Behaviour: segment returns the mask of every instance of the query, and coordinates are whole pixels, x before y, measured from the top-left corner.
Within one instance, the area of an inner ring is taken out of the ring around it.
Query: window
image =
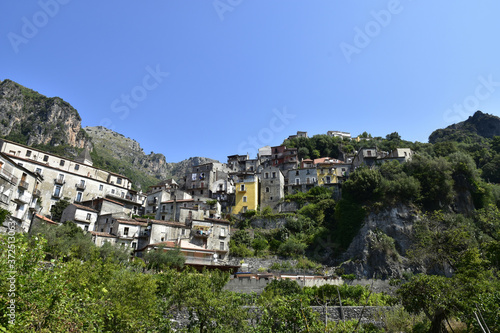
[[[243,206],[242,208],[242,212],[246,212],[248,207],[247,206]]]
[[[60,160],[60,166],[64,166],[65,164],[65,160]]]
[[[75,170],[79,170],[80,165],[79,164],[75,164],[74,168]]]
[[[163,242],[164,241],[164,237],[161,237],[160,241]]]
[[[82,192],[77,192],[77,195],[75,201],[77,202],[81,202],[82,198]]]
[[[264,176],[265,179],[268,179],[269,178],[269,174],[267,171]]]
[[[300,178],[296,178],[295,181],[296,185],[300,185]]]
[[[18,163],[18,165],[22,167],[23,165],[23,163]]]
[[[136,247],[136,242],[132,242],[132,244],[131,245],[134,250]]]
[[[49,156],[48,155],[44,155],[43,161],[46,162],[48,162]]]
[[[220,236],[225,237],[225,228],[221,228],[220,231]]]
[[[326,182],[327,184],[331,183],[331,177],[329,176],[326,177]]]
[[[36,173],[40,175],[42,174],[42,169],[40,168],[36,168],[35,170],[35,174]]]
[[[247,196],[243,196],[243,202],[247,202]]]
[[[85,224],[84,231],[88,231],[89,227],[90,226],[86,225]]]
[[[245,191],[245,186],[246,185],[242,184],[240,186],[240,191]]]
[[[99,191],[102,191],[103,189],[103,185],[101,185],[103,184],[99,185]]]
[[[62,186],[56,185],[54,191],[54,197],[60,197],[61,193],[61,187]]]
[[[276,178],[276,172],[272,172],[272,178]]]
[[[200,195],[203,195],[203,190],[201,190],[200,193]]]
[[[297,170],[295,174],[297,177],[299,175],[299,171]]]
[[[117,184],[122,184],[122,178],[117,178]]]
[[[113,194],[115,194],[115,189],[112,189],[111,192]]]
[[[220,242],[220,250],[223,251],[225,250],[224,246],[224,242]]]
[[[125,227],[124,230],[124,235],[127,236],[128,236],[129,232],[129,227]]]
[[[31,150],[27,150],[26,153],[26,157],[30,157],[32,152]]]
[[[269,193],[270,192],[270,188],[268,187],[266,187],[265,190],[266,193]]]
[[[91,214],[89,213],[87,213],[86,220],[90,220],[91,218]]]
[[[368,151],[367,152],[367,156],[372,156],[372,152],[370,150]]]
[[[271,202],[273,199],[272,195],[270,198]]]
[[[111,235],[113,231],[113,228],[111,227],[109,232],[110,232]]]

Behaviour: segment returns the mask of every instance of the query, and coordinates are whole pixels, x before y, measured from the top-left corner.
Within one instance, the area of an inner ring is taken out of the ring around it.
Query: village
[[[314,187],[319,186],[332,188],[336,197],[340,199],[342,183],[349,177],[349,173],[362,165],[371,166],[394,160],[401,163],[410,160],[414,152],[408,148],[399,148],[389,152],[380,151],[375,148],[363,148],[353,154],[345,154],[342,160],[328,157],[299,160],[297,148],[289,148],[285,146],[266,146],[259,149],[256,157],[251,159],[249,155],[229,155],[226,163],[215,162],[192,166],[180,183],[170,178],[150,187],[144,192],[132,189],[132,183],[127,177],[94,167],[89,153],[86,148],[76,159],[72,160],[6,140],[0,140],[0,207],[12,213],[3,224],[1,232],[6,232],[8,227],[15,225],[16,232],[29,232],[37,224],[57,224],[70,220],[83,230],[91,234],[92,240],[99,247],[107,242],[127,248],[136,256],[142,257],[146,251],[161,247],[167,249],[179,248],[185,259],[185,264],[197,268],[207,267],[232,270],[236,267],[229,265],[229,242],[231,235],[229,216],[240,216],[246,212],[267,209],[275,213],[295,212],[296,206],[284,200],[286,194],[305,192]],[[59,221],[54,221],[50,209],[61,199],[70,200],[70,205],[65,208]],[[329,131],[327,135],[352,140],[349,132]],[[299,132],[289,137],[307,137],[307,132]]]

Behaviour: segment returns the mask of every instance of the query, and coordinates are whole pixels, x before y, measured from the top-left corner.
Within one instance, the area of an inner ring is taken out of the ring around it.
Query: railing
[[[153,205],[158,203],[158,201],[156,200],[147,200],[147,204],[149,205]]]
[[[210,231],[206,231],[202,230],[193,229],[191,233],[192,233],[192,236],[202,238],[207,238],[209,237],[211,233]]]
[[[77,183],[76,186],[77,189],[80,190],[85,190],[86,188],[86,184],[84,183]]]
[[[63,185],[65,184],[64,177],[58,177],[54,179],[54,182],[59,185]]]
[[[15,200],[19,201],[23,203],[27,203],[30,202],[31,197],[28,195],[22,194],[18,194],[15,196]]]
[[[186,256],[185,259],[185,264],[192,264],[197,265],[195,264],[202,265],[208,265],[213,264],[213,259],[210,257],[204,258],[196,257],[192,257]]]
[[[36,197],[40,197],[41,195],[41,191],[37,189],[36,188],[33,192],[33,196]]]
[[[8,181],[14,184],[18,182],[18,178],[16,177],[11,173],[5,170],[5,168],[1,168],[3,169],[0,169],[0,175]]]
[[[20,187],[27,190],[29,186],[29,183],[23,180],[21,180],[18,185]]]

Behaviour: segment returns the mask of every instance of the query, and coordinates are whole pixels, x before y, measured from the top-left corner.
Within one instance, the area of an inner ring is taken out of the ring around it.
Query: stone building
[[[282,172],[279,168],[272,166],[263,169],[261,174],[260,199],[260,206],[261,210],[266,207],[270,207],[274,213],[280,212],[280,207],[279,203],[284,197],[284,193],[285,179]]]

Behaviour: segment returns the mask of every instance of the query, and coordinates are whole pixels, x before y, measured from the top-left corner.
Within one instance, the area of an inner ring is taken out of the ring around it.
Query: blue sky
[[[37,1],[4,1],[0,7],[0,79],[10,79],[50,97],[58,95],[78,110],[85,126],[103,125],[138,141],[147,153],[151,151],[164,154],[169,162],[177,162],[191,156],[203,156],[225,161],[227,155],[249,153],[254,156],[255,148],[266,145],[278,145],[289,135],[301,130],[313,135],[333,130],[346,131],[356,135],[366,131],[375,136],[384,136],[396,130],[406,140],[426,142],[432,131],[465,119],[477,109],[500,116],[500,47],[498,42],[500,2],[484,0],[480,2],[460,1],[446,3],[414,0],[366,1],[289,0],[285,1],[243,0],[97,1],[41,0]]]

